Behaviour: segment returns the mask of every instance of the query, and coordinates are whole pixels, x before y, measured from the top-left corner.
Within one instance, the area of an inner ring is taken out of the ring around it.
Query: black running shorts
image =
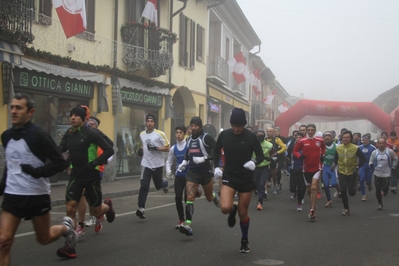
[[[100,206],[102,203],[102,198],[101,181],[100,179],[96,180],[85,181],[73,179],[70,179],[67,186],[66,193],[66,202],[70,201],[74,201],[79,202],[82,196],[83,191],[85,188],[85,196],[89,206],[94,207]]]
[[[30,196],[24,195],[18,195],[4,194],[3,198],[2,209],[8,212],[17,217],[21,218],[25,218],[25,220],[31,220],[33,217],[45,215],[47,213],[51,210],[51,202],[50,195],[45,194],[43,195],[34,195]]]
[[[229,186],[230,187],[239,192],[243,192],[241,193],[247,192],[251,192],[255,190],[256,188],[254,179],[253,178],[248,180],[244,183],[236,183],[223,179],[223,185]]]
[[[210,183],[212,179],[212,174],[209,172],[194,172],[189,169],[187,172],[186,179],[189,182],[191,182],[195,184],[206,185]]]

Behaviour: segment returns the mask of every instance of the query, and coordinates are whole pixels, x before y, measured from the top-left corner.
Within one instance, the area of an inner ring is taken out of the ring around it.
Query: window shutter
[[[190,69],[193,70],[195,69],[195,49],[196,45],[195,38],[195,21],[191,20],[190,31]]]
[[[203,46],[204,28],[198,24],[197,25],[197,60],[201,62],[204,62],[203,55]]]
[[[179,46],[180,44],[179,51],[179,57],[180,65],[182,66],[186,66],[185,62],[186,52],[186,18],[183,13],[180,13],[180,31]]]

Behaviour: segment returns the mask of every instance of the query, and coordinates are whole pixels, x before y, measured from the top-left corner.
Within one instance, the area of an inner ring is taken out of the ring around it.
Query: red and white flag
[[[260,77],[260,73],[259,69],[257,69],[251,73],[250,76],[249,80],[252,88],[255,94],[256,95],[260,95],[262,90],[261,85]]]
[[[280,113],[282,113],[286,112],[289,108],[289,106],[287,102],[284,102],[278,106],[278,111],[279,109]]]
[[[74,36],[86,30],[87,23],[86,16],[86,9],[85,0],[53,0],[53,5],[57,12],[58,16],[60,20],[65,34],[67,38]]]
[[[247,71],[246,61],[244,56],[242,52],[238,53],[234,57],[227,61],[228,65],[229,65],[230,71],[233,75],[234,79],[236,80],[237,84],[239,84],[250,78],[249,77],[248,70]]]
[[[148,19],[149,20],[157,26],[158,26],[157,13],[157,0],[148,0],[146,5],[141,16]]]
[[[266,104],[271,104],[277,91],[275,90],[273,90],[272,93],[265,98],[263,99],[263,103]]]

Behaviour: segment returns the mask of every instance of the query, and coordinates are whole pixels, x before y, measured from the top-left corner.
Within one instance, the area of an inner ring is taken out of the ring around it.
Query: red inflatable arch
[[[368,120],[381,129],[388,132],[391,130],[391,120],[390,116],[380,109],[378,106],[371,102],[347,102],[325,101],[301,99],[288,110],[275,119],[275,126],[280,127],[282,136],[289,136],[289,128],[295,123],[299,121],[306,116],[327,117],[342,118],[342,121],[348,120],[366,119]]]

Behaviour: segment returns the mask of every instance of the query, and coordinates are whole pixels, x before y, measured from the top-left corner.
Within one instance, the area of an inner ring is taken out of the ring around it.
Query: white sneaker
[[[304,204],[305,203],[304,199],[302,199],[301,204]]]
[[[73,248],[75,247],[78,241],[78,235],[75,229],[73,220],[69,217],[65,216],[63,219],[62,224],[67,227],[68,231],[66,235],[64,235],[65,241],[68,246],[68,247]]]
[[[336,191],[333,196],[335,197],[333,198],[337,198],[338,196],[338,192]]]
[[[88,227],[94,226],[96,223],[96,218],[95,216],[91,216],[89,220],[85,222],[85,226]]]

